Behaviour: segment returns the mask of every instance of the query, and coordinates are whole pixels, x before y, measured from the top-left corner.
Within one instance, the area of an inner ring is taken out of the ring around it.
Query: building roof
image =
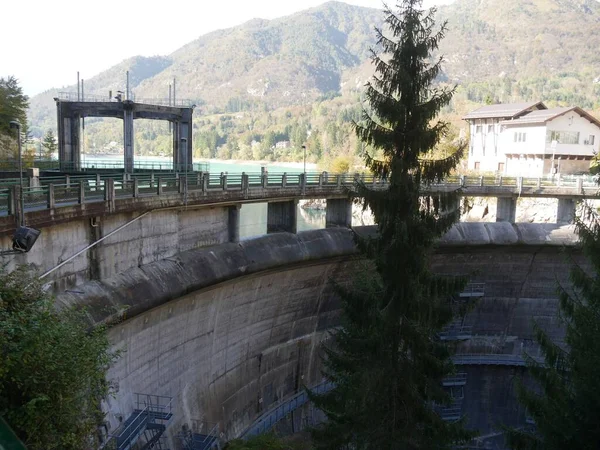
[[[463,117],[464,120],[494,118],[512,118],[516,117],[530,109],[536,107],[540,109],[546,109],[546,106],[541,102],[529,102],[525,103],[499,104],[482,106]]]
[[[532,111],[516,119],[502,121],[501,124],[509,126],[512,125],[516,126],[523,125],[535,125],[539,124],[542,125],[558,117],[573,111],[597,126],[600,127],[600,120],[599,120],[579,107],[557,107],[548,109]]]

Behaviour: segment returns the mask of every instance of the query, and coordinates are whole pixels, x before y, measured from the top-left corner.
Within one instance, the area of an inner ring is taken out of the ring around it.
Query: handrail
[[[289,174],[227,173],[193,172],[186,175],[179,173],[169,173],[158,175],[153,173],[131,174],[122,174],[118,177],[102,176],[98,174],[91,176],[80,175],[64,177],[64,183],[46,183],[47,179],[41,178],[41,186],[24,188],[22,195],[32,197],[36,210],[63,207],[79,203],[97,202],[102,199],[111,202],[138,196],[183,195],[186,199],[188,192],[200,191],[210,193],[229,191],[248,193],[255,189],[267,190],[262,194],[265,200],[271,198],[269,189],[273,189],[275,198],[284,192],[290,195],[305,196],[307,187],[322,195],[346,195],[349,189],[361,183],[374,189],[385,189],[388,185],[386,181],[370,174],[355,174],[303,173]],[[485,184],[474,187],[465,186],[465,177],[453,177],[448,182],[424,186],[423,194],[454,191],[463,196],[492,195],[526,195],[571,196],[585,198],[600,198],[600,190],[584,191],[582,179],[576,179],[575,185],[559,186],[559,191],[552,189],[545,191],[548,187],[536,182],[535,186],[524,186],[524,179],[518,179],[516,185],[507,187],[501,177],[495,184]],[[465,296],[481,296],[480,286],[471,285],[471,292],[461,294]],[[8,215],[15,215],[16,209],[3,206],[0,211],[6,210]],[[9,196],[16,195],[15,186],[9,186]],[[63,181],[63,177],[51,180]],[[47,195],[47,202],[42,198]]]
[[[494,365],[517,366],[523,367],[526,366],[526,361],[522,356],[513,354],[490,354],[456,354],[452,356],[452,360],[455,365]],[[540,363],[544,362],[544,358],[534,357],[534,360]]]
[[[115,430],[116,431],[109,436],[116,441],[121,437],[125,436],[130,427],[135,426],[135,427],[127,433],[129,433],[125,439],[129,441],[128,444],[132,444],[133,436],[146,425],[143,420],[138,420],[144,415],[148,416],[148,409],[144,408],[143,410],[139,410],[139,412],[127,427],[122,428],[120,427]]]
[[[266,431],[294,410],[308,402],[308,396],[307,391],[303,390],[291,397],[279,402],[260,416],[244,431],[239,435],[242,439],[259,434]],[[311,388],[312,391],[320,394],[328,392],[336,386],[332,381],[326,381]],[[275,421],[271,420],[274,413],[275,415]]]
[[[67,92],[63,91],[58,93],[58,98],[60,101],[79,102],[104,102],[117,103],[126,101],[125,97],[119,100],[114,96],[110,97],[107,95],[88,94],[82,95],[75,92]],[[186,99],[180,99],[150,98],[145,99],[141,98],[139,99],[134,97],[130,100],[136,103],[140,103],[154,105],[180,107],[184,107],[188,108],[194,106],[193,101]]]

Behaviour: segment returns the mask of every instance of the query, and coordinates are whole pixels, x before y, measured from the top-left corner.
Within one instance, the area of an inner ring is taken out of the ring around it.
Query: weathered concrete
[[[558,200],[557,217],[557,223],[562,224],[566,224],[573,223],[576,215],[576,199],[562,198]]]
[[[87,305],[94,321],[114,323],[109,336],[116,346],[127,350],[108,375],[118,386],[117,399],[106,404],[112,428],[132,411],[132,392],[144,392],[175,397],[175,422],[170,428],[175,432],[193,419],[202,419],[220,423],[228,438],[236,436],[262,412],[280,399],[296,393],[304,386],[320,382],[319,343],[329,335],[325,331],[338,324],[339,306],[332,289],[332,278],[344,284],[352,274],[350,257],[355,251],[351,232],[343,228],[293,234],[281,233],[237,244],[229,243],[218,246],[185,252],[175,257],[121,273],[104,282],[89,282],[76,291],[61,294],[56,301],[64,305]]]
[[[286,232],[295,233],[297,229],[297,216],[296,218],[298,200],[295,199],[290,201],[268,202],[267,223],[267,233]]]
[[[496,222],[504,222],[515,223],[516,215],[517,199],[510,197],[500,197],[497,199],[497,203]]]
[[[327,199],[326,208],[326,228],[335,227],[351,227],[352,223],[352,200],[347,198],[335,199]]]
[[[523,352],[539,359],[543,356],[535,340],[533,329],[534,321],[541,325],[555,342],[561,343],[564,332],[558,316],[557,282],[568,288],[571,263],[564,253],[564,248],[557,245],[562,239],[543,241],[544,230],[533,233],[530,229],[527,236],[536,235],[531,244],[464,246],[442,247],[432,258],[432,268],[435,272],[469,276],[471,281],[485,283],[485,295],[477,303],[475,309],[464,317],[461,325],[470,329],[471,338],[456,342],[458,355],[476,355],[478,359],[499,360],[504,363],[478,363],[458,366],[456,370],[467,374],[462,411],[470,428],[478,430],[483,437],[481,448],[506,449],[499,425],[526,426],[526,409],[517,401],[515,380],[520,377],[529,383],[526,368],[521,366]],[[572,247],[568,249],[574,261],[586,268],[587,262],[577,247]]]
[[[294,394],[303,383],[310,385],[320,381],[320,361],[317,357],[318,344],[325,338],[325,330],[338,324],[338,305],[330,284],[332,280],[347,284],[356,269],[355,250],[351,231],[339,228],[294,234],[274,234],[253,240],[193,250],[114,275],[110,280],[89,282],[57,298],[60,305],[86,304],[94,321],[112,323],[110,334],[112,342],[127,349],[125,355],[109,372],[120,388],[116,398],[106,406],[112,426],[132,411],[131,393],[144,392],[175,397],[176,413],[170,432],[177,432],[182,424],[196,418],[219,422],[229,438],[237,435],[272,403]],[[532,320],[538,320],[555,339],[562,340],[562,330],[556,317],[557,303],[554,282],[568,283],[569,262],[562,252],[569,247],[576,261],[585,265],[572,226],[496,223],[481,224],[465,223],[458,225],[440,241],[430,263],[434,272],[469,276],[472,282],[485,282],[485,296],[464,319],[464,325],[472,327],[472,337],[456,345],[459,355],[502,355],[519,359],[524,350],[537,357],[540,351],[533,341]],[[469,425],[490,436],[498,435],[497,424],[524,425],[526,413],[514,396],[514,376],[526,374],[522,366],[461,365],[457,370],[467,373],[462,413],[467,415]],[[488,443],[502,439],[490,437]]]
[[[129,269],[173,256],[186,250],[228,242],[231,238],[229,228],[229,211],[227,206],[199,209],[155,211],[106,239],[89,251],[84,253],[56,271],[47,280],[52,283],[52,290],[58,292],[82,283],[90,279],[106,279]],[[55,267],[60,263],[104,236],[138,216],[135,212],[126,212],[107,216],[76,220],[45,228],[30,253],[0,256],[0,261],[8,264],[9,269],[18,264],[33,264],[40,274]],[[0,236],[0,248],[11,248],[11,238],[8,236]]]
[[[228,208],[228,224],[229,242],[237,243],[240,239],[240,213],[241,205],[234,205],[229,207]]]

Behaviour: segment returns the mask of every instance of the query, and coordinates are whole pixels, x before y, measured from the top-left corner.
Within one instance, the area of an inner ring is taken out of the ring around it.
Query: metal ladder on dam
[[[210,423],[194,420],[191,427],[186,427],[183,431],[178,434],[179,439],[183,450],[220,450],[219,424]]]
[[[160,396],[148,394],[134,393],[135,399],[135,407],[133,411],[129,416],[110,436],[110,440],[105,448],[108,450],[130,450],[141,440],[142,444],[137,447],[141,450],[169,450],[165,441],[164,433],[169,423],[173,416],[172,407],[172,397]]]
[[[468,283],[463,291],[453,297],[453,307],[455,315],[455,319],[443,329],[438,335],[438,339],[445,341],[471,340],[473,327],[464,324],[465,317],[464,312],[460,312],[465,304],[475,299],[484,297],[485,293],[485,283]]]
[[[451,403],[448,405],[440,405],[435,408],[442,419],[442,420],[451,422],[460,420],[462,416],[462,407],[464,400],[464,387],[467,382],[467,374],[463,372],[445,378],[442,382],[443,387],[448,391],[451,397]]]

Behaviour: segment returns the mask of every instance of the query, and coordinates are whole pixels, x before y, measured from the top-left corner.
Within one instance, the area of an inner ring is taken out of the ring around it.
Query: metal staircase
[[[446,421],[458,421],[462,416],[462,407],[464,399],[464,391],[463,387],[467,384],[467,373],[458,373],[452,376],[447,377],[442,381],[442,385],[448,390],[452,398],[452,402],[448,405],[438,405],[436,408],[441,418]]]
[[[485,292],[485,283],[468,283],[463,291],[459,295],[459,297],[464,299],[467,298],[479,298],[484,296]]]
[[[439,339],[443,341],[447,341],[466,340],[471,339],[472,335],[472,331],[473,327],[464,325],[464,319],[465,318],[461,317],[454,320],[448,325],[438,334]]]
[[[183,450],[220,450],[219,428],[218,424],[208,423],[210,422],[192,421],[192,427],[186,429],[178,434]]]
[[[468,283],[462,292],[452,298],[453,302],[452,308],[454,312],[455,318],[438,334],[438,338],[443,341],[450,341],[467,340],[471,339],[473,327],[464,324],[467,304],[475,299],[485,296],[485,283]]]
[[[128,418],[110,435],[110,440],[108,444],[105,448],[111,450],[131,450],[136,443],[141,440],[141,450],[168,450],[163,435],[173,415],[172,410],[172,397],[159,396],[147,394],[135,393],[135,408]]]

